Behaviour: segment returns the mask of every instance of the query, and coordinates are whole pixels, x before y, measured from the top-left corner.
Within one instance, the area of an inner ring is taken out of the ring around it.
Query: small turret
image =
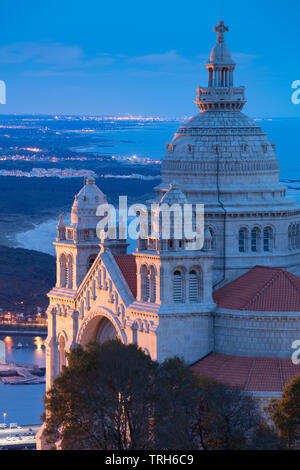
[[[57,237],[56,241],[66,240],[66,228],[64,223],[63,214],[60,214],[59,217],[59,219],[57,227]]]
[[[201,112],[214,111],[240,111],[246,102],[245,95],[245,91],[244,87],[234,87],[234,72],[236,65],[232,58],[230,51],[225,42],[224,33],[229,31],[229,28],[225,26],[223,21],[219,21],[218,26],[214,27],[214,32],[218,33],[217,41],[210,55],[210,60],[205,64],[208,71],[208,88],[197,87],[197,97],[195,102]]]

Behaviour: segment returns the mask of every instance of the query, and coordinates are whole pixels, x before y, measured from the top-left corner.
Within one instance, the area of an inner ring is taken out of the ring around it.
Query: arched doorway
[[[126,343],[125,335],[114,318],[106,312],[96,311],[91,313],[82,324],[78,334],[77,343],[84,346],[90,342],[96,341],[101,343],[115,338],[119,338],[122,342]]]
[[[107,340],[110,340],[118,337],[116,330],[114,326],[106,317],[102,317],[99,324],[97,333],[96,334],[96,338],[95,338],[97,342],[102,343]]]

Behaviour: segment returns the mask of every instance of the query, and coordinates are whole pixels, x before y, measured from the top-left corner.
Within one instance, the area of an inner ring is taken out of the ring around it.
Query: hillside
[[[30,313],[38,306],[45,308],[48,303],[47,292],[55,285],[55,257],[36,251],[28,250],[20,248],[11,248],[4,246],[0,246],[0,308],[7,311]]]

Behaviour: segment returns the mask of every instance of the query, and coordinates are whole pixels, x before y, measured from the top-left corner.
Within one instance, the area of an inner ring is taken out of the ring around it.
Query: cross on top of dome
[[[225,26],[223,21],[218,21],[218,26],[215,26],[213,31],[218,33],[217,42],[218,43],[223,43],[225,42],[224,33],[229,31],[229,27]]]

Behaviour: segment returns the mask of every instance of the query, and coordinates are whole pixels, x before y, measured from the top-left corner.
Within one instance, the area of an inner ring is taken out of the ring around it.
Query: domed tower
[[[234,87],[235,63],[223,36],[228,29],[221,20],[213,30],[218,33],[217,40],[206,66],[208,73],[208,87],[198,87],[196,101],[200,112],[178,129],[171,143],[167,144],[166,153],[162,166],[162,182],[156,189],[158,198],[167,191],[171,182],[175,179],[190,203],[204,203],[206,223],[212,237],[212,243],[216,251],[214,270],[214,286],[218,287],[237,277],[258,264],[289,268],[295,271],[300,262],[300,233],[299,228],[300,212],[295,203],[286,198],[286,189],[279,181],[279,164],[275,152],[275,145],[270,143],[264,131],[254,120],[241,113],[246,101],[244,87]]]
[[[97,208],[101,204],[107,204],[106,196],[102,192],[95,183],[95,179],[86,179],[86,184],[75,197],[71,212],[71,224],[65,228],[62,214],[59,218],[59,222],[57,228],[57,237],[55,242],[57,261],[57,287],[76,290],[79,286],[98,254],[100,241],[96,232],[97,223],[99,222],[101,217],[96,215]]]

